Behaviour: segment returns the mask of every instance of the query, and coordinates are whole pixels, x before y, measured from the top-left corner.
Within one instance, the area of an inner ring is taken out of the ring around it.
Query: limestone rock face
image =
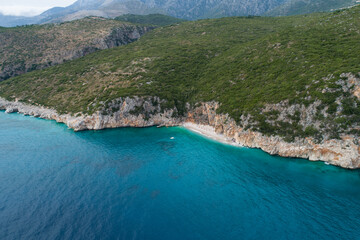
[[[285,157],[291,157],[304,158],[313,161],[324,161],[340,167],[352,169],[360,168],[360,151],[359,140],[356,136],[348,135],[344,136],[340,139],[336,139],[324,140],[320,143],[315,143],[312,138],[296,139],[291,143],[284,141],[280,136],[267,136],[260,133],[244,129],[238,126],[235,121],[226,114],[217,114],[216,110],[220,105],[216,102],[201,103],[200,106],[193,108],[188,107],[188,112],[186,117],[174,117],[177,109],[170,109],[162,111],[160,106],[161,100],[155,97],[143,98],[135,97],[131,98],[130,97],[115,100],[109,103],[105,110],[97,112],[92,115],[84,115],[82,114],[75,116],[68,114],[60,115],[54,110],[38,106],[34,106],[18,102],[11,102],[0,98],[0,110],[6,110],[7,113],[18,112],[22,114],[29,115],[45,119],[51,119],[65,124],[76,131],[87,130],[96,130],[108,128],[129,127],[172,126],[178,126],[188,122],[198,124],[209,130],[222,135],[230,141],[235,144],[252,148],[259,148],[268,153],[274,155],[279,155]]]
[[[64,123],[70,128],[74,129],[74,131],[91,130],[98,130],[107,128],[130,127],[170,126],[179,126],[184,119],[172,117],[174,110],[167,110],[163,112],[160,112],[160,106],[153,106],[151,100],[154,99],[132,98],[118,99],[111,104],[112,110],[116,105],[119,109],[115,112],[97,112],[92,115],[86,115],[82,114],[75,116],[68,114],[58,114],[56,110],[31,105],[20,102],[11,102],[0,98],[0,109],[4,110],[8,113],[18,112],[25,115],[29,115],[45,119],[56,120],[57,122]],[[141,106],[141,112],[138,113],[134,111]]]
[[[297,139],[293,142],[289,143],[285,141],[279,136],[266,136],[258,132],[254,132],[249,130],[245,130],[237,125],[235,121],[231,119],[228,115],[219,115],[215,113],[220,104],[213,102],[211,103],[204,103],[199,107],[195,108],[192,112],[189,112],[187,121],[202,125],[212,126],[215,132],[222,134],[233,142],[242,146],[253,148],[259,148],[268,153],[274,155],[279,155],[285,157],[289,157],[304,158],[313,161],[324,161],[337,166],[352,169],[360,168],[360,149],[359,142],[356,136],[346,135],[348,136],[342,136],[342,139],[336,139],[326,140],[320,143],[314,143],[313,139],[309,138],[301,139]]]
[[[341,85],[344,87],[347,91],[350,91],[353,95],[359,99],[360,99],[360,78],[355,76],[354,74],[350,73],[344,73],[340,75],[341,78],[345,78],[347,80],[343,82],[345,83]]]
[[[5,112],[8,113],[13,113],[18,111],[18,109],[17,108],[13,108],[9,107],[11,108],[7,108]]]

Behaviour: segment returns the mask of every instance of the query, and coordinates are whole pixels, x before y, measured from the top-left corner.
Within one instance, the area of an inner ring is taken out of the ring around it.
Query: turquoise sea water
[[[350,171],[316,162],[270,156],[259,150],[232,147],[209,140],[181,128],[117,129],[74,133],[64,125],[49,121],[0,112],[0,239],[154,239],[158,240],[197,239],[360,239],[360,171]]]

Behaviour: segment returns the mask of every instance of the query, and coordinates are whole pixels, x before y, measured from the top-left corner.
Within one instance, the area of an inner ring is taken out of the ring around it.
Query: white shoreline
[[[185,123],[181,125],[188,130],[192,132],[196,133],[202,136],[218,142],[223,143],[229,145],[240,147],[244,147],[241,145],[236,143],[229,138],[221,134],[216,133],[215,128],[211,126],[207,125],[202,125],[189,122],[185,122]]]

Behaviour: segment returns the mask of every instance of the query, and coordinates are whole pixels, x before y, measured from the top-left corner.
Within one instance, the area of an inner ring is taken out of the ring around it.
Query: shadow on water
[[[170,156],[174,156],[174,154],[170,151],[173,149],[174,149],[176,144],[175,141],[159,141],[158,140],[157,145],[159,145],[162,151],[163,151]]]

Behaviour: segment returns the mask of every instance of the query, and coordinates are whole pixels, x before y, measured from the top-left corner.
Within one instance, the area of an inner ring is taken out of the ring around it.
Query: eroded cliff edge
[[[226,114],[217,114],[216,111],[219,107],[219,103],[215,102],[200,103],[192,107],[188,103],[187,108],[187,112],[185,116],[179,116],[176,109],[161,109],[161,104],[162,100],[156,97],[149,97],[145,98],[135,97],[131,98],[130,97],[113,100],[107,110],[99,111],[91,115],[78,114],[74,115],[66,114],[58,114],[55,110],[39,106],[35,106],[19,102],[11,102],[4,99],[0,98],[0,109],[10,113],[17,112],[22,114],[56,121],[65,124],[76,131],[87,130],[98,130],[107,128],[130,127],[171,126],[180,126],[186,124],[195,124],[200,128],[205,128],[222,136],[230,142],[237,145],[253,148],[259,148],[270,154],[288,157],[304,158],[314,161],[324,161],[330,164],[350,169],[355,169],[360,168],[360,150],[359,141],[357,137],[353,135],[343,135],[338,139],[333,139],[323,140],[319,142],[312,138],[296,138],[291,142],[285,141],[281,136],[268,136],[258,132],[246,129],[246,123],[241,127],[232,119]],[[310,110],[306,108],[302,110],[306,112]],[[281,105],[275,107],[281,108]],[[309,106],[310,109],[315,106]],[[247,118],[242,120],[246,122]]]
[[[25,73],[50,67],[72,60],[80,58],[100,50],[108,49],[128,44],[136,41],[146,33],[154,29],[154,26],[141,26],[123,23],[112,20],[108,20],[100,18],[91,17],[80,20],[57,25],[41,25],[37,31],[35,27],[20,27],[10,30],[0,32],[0,42],[4,43],[0,48],[0,52],[2,52],[2,57],[0,60],[0,81],[15,77]]]

